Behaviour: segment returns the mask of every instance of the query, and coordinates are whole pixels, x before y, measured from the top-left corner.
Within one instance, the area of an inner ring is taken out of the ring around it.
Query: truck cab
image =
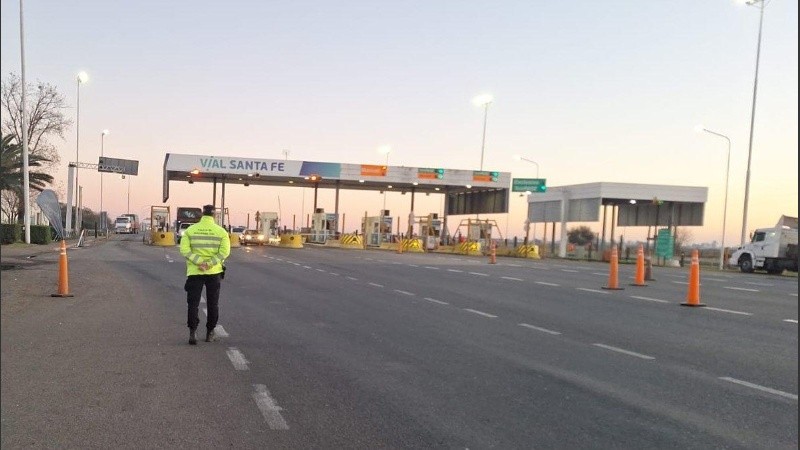
[[[751,241],[743,246],[739,247],[731,256],[728,261],[729,265],[739,267],[742,272],[750,273],[756,270],[764,270],[771,274],[779,274],[785,270],[797,272],[798,268],[798,254],[797,250],[798,240],[798,229],[783,225],[774,227],[758,229],[753,233]]]

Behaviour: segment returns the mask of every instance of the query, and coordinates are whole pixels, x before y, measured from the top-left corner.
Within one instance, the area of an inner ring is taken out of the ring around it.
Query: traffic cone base
[[[694,307],[703,307],[707,306],[706,304],[702,303],[682,303],[679,305],[683,306]]]
[[[612,287],[602,286],[601,289],[608,290],[624,290],[624,288],[620,287]]]

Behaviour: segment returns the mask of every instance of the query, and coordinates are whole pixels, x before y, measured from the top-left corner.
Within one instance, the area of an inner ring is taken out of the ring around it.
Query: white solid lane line
[[[254,384],[255,392],[253,397],[262,415],[270,428],[274,430],[287,430],[290,428],[279,411],[284,409],[280,407],[271,396],[265,385],[261,384]]]
[[[654,302],[665,303],[669,303],[668,301],[664,300],[646,297],[636,296],[630,296],[631,298],[648,301]]]
[[[206,308],[202,308],[203,313],[207,316],[208,314],[207,315],[207,310]]]
[[[426,297],[425,296],[424,300],[443,305],[449,305],[449,303],[435,299]]]
[[[558,284],[546,282],[536,281],[535,284],[538,284],[550,286],[554,286],[556,287],[561,286]]]
[[[524,327],[535,330],[554,335],[559,335],[562,333],[555,331],[539,327],[525,323],[520,323],[519,326]]]
[[[235,369],[241,371],[248,370],[248,362],[245,358],[243,354],[235,347],[229,347],[226,353],[228,357],[232,363]]]
[[[760,292],[760,290],[756,289],[745,288],[731,287],[725,286],[722,288],[733,290],[737,290],[751,292]]]
[[[796,297],[799,295],[796,293],[791,293],[788,295]]]
[[[464,308],[464,310],[472,313],[480,315],[485,317],[492,318],[497,318],[497,316],[491,314],[476,310],[467,308]]]
[[[711,307],[705,307],[700,309],[715,311],[728,313],[735,314],[751,316],[754,315],[751,313],[738,311],[723,309]]]
[[[372,286],[381,288],[385,287],[383,285],[371,282],[367,283]]]
[[[583,288],[575,288],[578,290],[582,290],[582,291],[598,293],[604,294],[608,294],[610,292],[606,291],[593,289]]]
[[[522,279],[511,277],[504,276],[500,278],[513,281],[523,281]]]
[[[489,276],[488,274],[475,272],[469,272],[469,274],[479,276]]]
[[[791,399],[797,401],[798,397],[797,395],[770,388],[762,386],[756,384],[733,378],[729,377],[720,377],[719,379],[737,384],[759,390],[780,396]]]
[[[798,322],[798,320],[796,319],[785,319],[782,321],[786,322],[793,323],[797,324]]]
[[[411,296],[415,296],[415,294],[410,292],[397,289],[393,289],[395,290],[393,291],[404,295]]]
[[[202,304],[206,303],[206,300],[204,296],[201,296],[200,303]]]
[[[649,360],[653,360],[656,358],[638,353],[607,345],[599,343],[594,343],[592,345],[609,350],[636,357],[643,359]]]

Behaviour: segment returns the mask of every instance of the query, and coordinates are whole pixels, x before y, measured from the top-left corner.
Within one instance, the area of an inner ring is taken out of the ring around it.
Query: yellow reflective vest
[[[203,216],[198,223],[191,226],[184,231],[180,241],[180,252],[186,258],[187,266],[187,276],[196,275],[210,275],[222,273],[223,268],[223,261],[230,255],[230,238],[228,232],[222,227],[216,224],[212,216]],[[206,270],[201,270],[200,265],[205,262],[211,266]]]

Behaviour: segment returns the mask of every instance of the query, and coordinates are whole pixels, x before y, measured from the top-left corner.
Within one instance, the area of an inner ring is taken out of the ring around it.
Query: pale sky
[[[484,169],[511,172],[513,177],[534,178],[537,166],[511,159],[517,153],[539,163],[539,176],[552,186],[604,181],[709,187],[704,226],[691,229],[695,242],[720,241],[723,215],[726,145],[724,139],[692,130],[699,123],[732,139],[726,244],[738,243],[741,229],[758,27],[758,9],[730,0],[613,1],[299,1],[29,1],[25,2],[26,71],[29,82],[40,80],[56,85],[74,107],[76,98],[76,74],[84,69],[91,79],[81,87],[80,161],[97,163],[103,128],[112,131],[105,139],[105,156],[140,160],[140,173],[131,180],[130,211],[145,216],[151,205],[161,205],[162,168],[165,152],[282,159],[287,148],[291,160],[376,164],[385,162],[377,147],[391,145],[390,165],[479,169],[484,110],[471,104],[472,97],[488,91],[496,98],[489,108]],[[781,214],[798,216],[798,1],[770,0],[765,13],[752,158],[748,229],[773,225]],[[288,188],[228,186],[227,201],[233,224],[242,224],[258,210],[283,212],[284,224],[291,226],[292,214],[311,213],[312,191]],[[20,72],[19,1],[2,0],[2,75]],[[382,194],[342,192],[339,203],[348,233],[358,227],[365,210],[376,216],[383,203]],[[211,184],[171,183],[171,208],[211,203]],[[105,175],[104,206],[113,217],[126,211],[128,181]],[[503,235],[521,236],[527,203],[513,193],[510,214],[494,216]],[[75,127],[58,143],[63,163],[54,176],[63,202],[68,162],[76,159]],[[99,174],[81,170],[85,206],[99,210]],[[405,227],[411,198],[390,193],[386,205]],[[417,196],[416,214],[441,211],[442,198]],[[333,190],[320,190],[318,205],[333,213]],[[625,240],[644,238],[644,229],[628,229]]]

